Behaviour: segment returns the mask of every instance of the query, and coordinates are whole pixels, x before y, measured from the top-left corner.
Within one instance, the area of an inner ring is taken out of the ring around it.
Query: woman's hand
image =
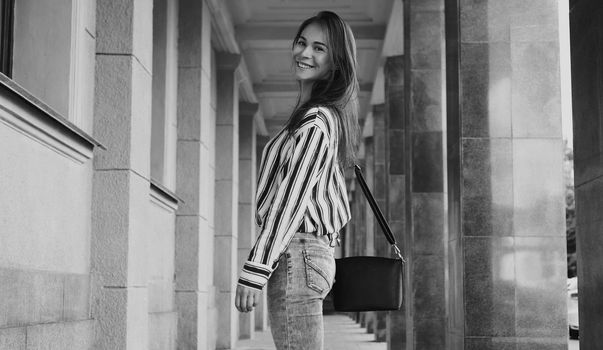
[[[239,285],[237,285],[235,300],[235,306],[239,312],[248,312],[252,311],[259,301],[261,292],[257,290]]]

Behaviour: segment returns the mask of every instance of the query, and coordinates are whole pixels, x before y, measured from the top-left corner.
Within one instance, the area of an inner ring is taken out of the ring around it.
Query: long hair
[[[300,92],[295,108],[286,126],[289,133],[293,134],[307,111],[312,107],[323,106],[334,112],[339,129],[338,152],[338,160],[344,166],[353,165],[359,132],[358,117],[358,89],[356,47],[355,40],[351,28],[335,13],[328,11],[323,11],[304,21],[300,26],[293,42],[293,47],[307,26],[313,23],[319,24],[325,33],[327,50],[332,67],[327,76],[314,82],[309,100],[300,105],[301,93],[301,82],[299,82]]]

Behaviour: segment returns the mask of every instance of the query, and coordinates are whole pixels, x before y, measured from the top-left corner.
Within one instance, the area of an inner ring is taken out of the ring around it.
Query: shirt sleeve
[[[276,267],[280,254],[285,250],[301,223],[313,190],[325,165],[330,144],[327,133],[313,122],[306,122],[296,132],[294,136],[294,147],[284,177],[270,206],[265,222],[259,235],[240,274],[239,284],[248,287],[261,290]]]

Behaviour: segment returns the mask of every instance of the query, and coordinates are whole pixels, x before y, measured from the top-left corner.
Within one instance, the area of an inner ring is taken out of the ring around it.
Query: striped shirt
[[[337,161],[338,137],[338,127],[337,122],[331,111],[323,107],[314,107],[307,112],[292,137],[285,128],[268,142],[262,154],[256,197],[257,206],[256,219],[261,231],[242,270],[238,283],[244,286],[261,290],[276,267],[281,253],[285,251],[295,232],[315,232],[319,235],[328,235],[331,240],[336,239],[339,231],[350,219],[350,214],[345,179]]]

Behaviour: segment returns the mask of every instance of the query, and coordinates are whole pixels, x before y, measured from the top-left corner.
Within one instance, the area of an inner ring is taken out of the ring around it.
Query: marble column
[[[387,209],[386,213],[388,221],[400,248],[404,253],[408,254],[405,241],[407,236],[406,223],[407,181],[406,170],[406,163],[409,158],[405,142],[406,138],[405,97],[404,80],[405,56],[393,56],[386,59],[384,67],[385,84],[384,88],[385,97],[384,121],[386,133],[385,152],[387,172],[386,176],[387,198]],[[407,326],[406,313],[407,305],[404,305],[401,310],[388,313],[387,320],[387,338],[389,346],[394,349],[405,347]],[[392,250],[388,247],[390,255]]]
[[[217,76],[216,143],[215,212],[214,263],[214,278],[217,288],[218,318],[217,349],[232,349],[236,344],[238,329],[238,311],[233,307],[238,275],[238,212],[239,178],[239,101],[238,93],[237,70],[242,56],[234,54],[220,53],[216,55]]]
[[[573,2],[570,11],[571,66],[573,99],[574,160],[577,226],[576,237],[577,245],[578,287],[580,330],[579,328],[580,349],[591,350],[599,348],[603,342],[601,331],[603,327],[603,301],[600,296],[603,289],[603,277],[601,271],[603,260],[603,222],[601,218],[603,203],[603,133],[602,75],[603,67],[603,50],[600,44],[603,37],[603,23],[600,19],[603,15],[603,8],[599,1],[583,0]]]
[[[450,349],[567,349],[566,298],[566,249],[563,172],[563,144],[561,126],[559,25],[558,0],[534,2],[504,2],[493,0],[472,3],[450,0],[446,2],[447,18],[448,127],[447,132],[448,150],[449,230],[448,251],[448,309],[449,320],[448,340]]]
[[[444,57],[444,0],[425,1],[413,0],[405,2],[405,24],[404,95],[405,116],[389,120],[394,135],[404,128],[404,145],[390,145],[391,151],[404,146],[405,168],[391,168],[390,173],[405,174],[407,188],[405,202],[406,220],[405,224],[404,251],[408,258],[408,287],[406,297],[406,333],[398,337],[399,343],[409,349],[446,349],[446,253],[447,227],[446,223],[447,197],[445,185],[446,168],[445,129],[446,117],[444,97],[446,93]],[[390,92],[399,96],[399,87]]]
[[[386,156],[385,152],[386,146],[386,134],[384,110],[384,104],[373,105],[373,155],[373,194],[382,212],[387,213],[387,198],[388,194],[387,187],[387,179]],[[373,243],[375,256],[389,256],[390,250],[388,243],[377,220],[373,220]],[[379,311],[374,314],[374,332],[376,341],[385,342],[387,338],[387,312]]]
[[[189,0],[179,0],[178,47],[177,140],[177,161],[176,192],[184,200],[179,206],[176,218],[175,287],[175,302],[178,312],[177,349],[215,349],[217,326],[216,297],[213,274],[213,240],[213,211],[214,163],[212,155],[215,150],[215,116],[212,109],[211,93],[210,88],[212,79],[211,56],[211,19],[209,11],[204,2]]]
[[[241,269],[248,257],[249,253],[255,242],[256,232],[255,225],[256,159],[256,126],[254,117],[258,109],[258,103],[239,102],[239,189],[238,212],[238,261],[237,268]],[[252,337],[255,330],[255,316],[256,312],[239,313],[239,339],[247,339]]]
[[[152,32],[152,1],[125,0],[118,3],[108,0],[97,0],[96,5],[96,86],[94,116],[94,137],[108,149],[95,149],[92,206],[91,249],[92,293],[92,317],[98,321],[94,348],[113,349],[146,349],[148,345],[148,310],[146,262],[147,206],[149,201],[150,173],[151,106],[149,102],[152,94],[152,37],[145,34]]]

